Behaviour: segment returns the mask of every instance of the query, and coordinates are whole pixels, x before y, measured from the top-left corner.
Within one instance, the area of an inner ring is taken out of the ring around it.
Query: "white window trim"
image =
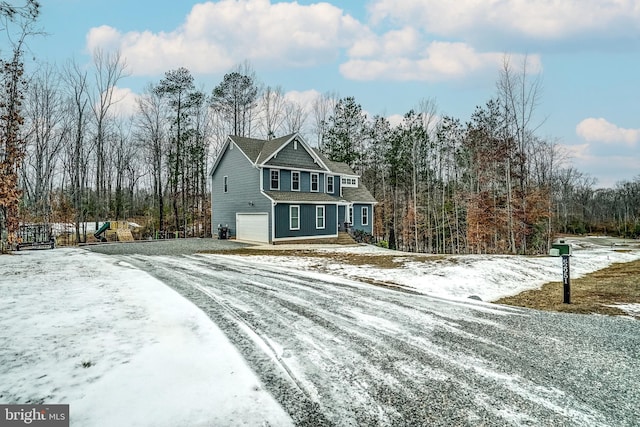
[[[349,205],[347,214],[347,218],[350,225],[353,226],[353,205]]]
[[[300,191],[301,185],[301,175],[300,171],[292,171],[291,174],[291,191]],[[293,188],[293,181],[294,183],[293,176],[295,174],[299,175],[298,176],[298,188],[296,189]]]
[[[279,190],[280,188],[280,170],[276,169],[271,169],[269,175],[270,186],[270,190]],[[276,172],[278,177],[277,180],[278,181],[278,185],[277,187],[273,187],[273,180],[272,175],[275,171]]]
[[[369,224],[369,211],[368,207],[365,206],[361,208],[361,222],[363,226],[368,226]],[[366,218],[366,223],[365,221]]]
[[[290,205],[289,208],[289,229],[292,230],[300,230],[300,206],[298,205]],[[295,207],[297,210],[297,223],[298,221],[297,227],[294,228],[293,225],[292,221],[293,217],[292,212]]]
[[[224,176],[223,179],[223,191],[224,193],[228,193],[228,176]]]
[[[326,192],[329,194],[334,194],[335,192],[335,180],[334,176],[330,175],[327,175]],[[331,191],[329,191],[329,179],[331,179]]]
[[[358,186],[358,178],[354,177],[341,177],[341,187],[348,187],[357,188]]]
[[[323,205],[321,206],[316,206],[316,229],[325,229],[326,227],[326,218],[325,214],[326,214],[325,206]],[[322,225],[320,228],[318,225],[318,221],[321,217],[322,221]],[[321,216],[317,213],[322,212]]]
[[[319,178],[319,174],[317,173],[311,173],[310,176],[310,192],[319,192],[320,184]],[[313,186],[313,179],[314,175],[317,179],[317,187],[314,191]]]

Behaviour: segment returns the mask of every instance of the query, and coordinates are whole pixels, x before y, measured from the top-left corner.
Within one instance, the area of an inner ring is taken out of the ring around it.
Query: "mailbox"
[[[550,250],[550,255],[553,256],[571,255],[572,254],[571,245],[561,240],[557,243],[552,244],[552,246]]]

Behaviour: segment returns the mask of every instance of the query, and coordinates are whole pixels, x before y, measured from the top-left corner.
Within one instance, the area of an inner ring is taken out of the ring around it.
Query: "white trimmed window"
[[[228,176],[224,176],[223,179],[223,191],[224,193],[228,193]]]
[[[291,190],[294,191],[300,191],[300,172],[298,171],[294,171],[292,172],[291,173]]]
[[[328,174],[327,179],[327,193],[331,193],[330,194],[334,193],[334,176],[329,176]]]
[[[279,190],[280,171],[276,169],[272,169],[270,173],[270,189],[273,190]]]
[[[310,192],[318,192],[319,190],[319,177],[318,173],[312,173],[310,174],[311,188]]]
[[[357,178],[347,177],[342,177],[341,180],[341,185],[344,187],[358,187],[358,183]]]
[[[361,214],[362,214],[361,218],[361,222],[363,226],[367,226],[369,222],[369,212],[368,207],[362,207],[362,209]]]
[[[325,227],[325,206],[316,206],[316,228],[319,229],[324,229]]]
[[[349,206],[348,211],[348,221],[352,226],[353,224],[353,206]]]
[[[292,205],[289,207],[290,229],[291,230],[299,230],[300,228],[300,209],[299,205]]]

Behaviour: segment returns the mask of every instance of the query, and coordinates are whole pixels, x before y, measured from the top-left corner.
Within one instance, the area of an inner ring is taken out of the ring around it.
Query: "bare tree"
[[[308,114],[306,110],[303,106],[298,103],[294,101],[288,101],[285,103],[284,122],[284,133],[286,134],[301,133],[307,118]]]
[[[262,91],[259,104],[260,108],[260,113],[259,126],[267,139],[272,139],[276,137],[285,119],[285,111],[286,106],[283,89],[279,86],[274,87],[268,86]]]
[[[86,228],[85,224],[87,211],[84,201],[87,178],[87,141],[86,134],[88,130],[88,121],[90,113],[87,74],[75,61],[69,61],[66,66],[63,75],[63,79],[67,85],[68,97],[66,113],[69,118],[70,135],[66,145],[66,153],[65,168],[71,183],[71,194],[73,207],[75,215],[74,221],[75,225],[76,242],[86,242]]]
[[[535,112],[540,102],[542,87],[540,74],[532,75],[529,69],[529,61],[527,56],[524,57],[517,71],[512,67],[510,55],[504,55],[503,64],[497,84],[498,95],[504,109],[505,131],[504,140],[514,140],[514,155],[509,157],[505,174],[508,188],[507,199],[509,236],[512,253],[517,251],[516,239],[520,241],[520,252],[525,253],[527,249],[526,226],[523,220],[527,215],[527,181],[529,174],[527,156],[529,149],[528,145],[534,142],[533,136],[536,130],[542,123],[534,124]],[[519,192],[518,219],[514,214],[514,191],[516,187]],[[515,174],[517,182],[515,186],[511,183]],[[520,234],[517,239],[516,234]]]
[[[91,105],[96,128],[95,143],[95,183],[96,209],[96,225],[99,218],[105,219],[108,210],[110,193],[107,192],[106,165],[108,161],[106,154],[107,144],[106,137],[107,129],[107,121],[111,107],[120,100],[114,99],[114,92],[118,82],[126,75],[126,63],[119,52],[108,53],[98,48],[93,55],[93,59],[95,70],[95,92],[92,96]]]
[[[27,150],[26,166],[23,170],[23,181],[26,194],[25,204],[33,217],[40,221],[48,222],[51,212],[51,195],[58,158],[70,130],[65,124],[65,112],[64,100],[60,87],[60,75],[54,67],[44,66],[40,71],[31,81],[27,94],[25,106],[25,118]]]
[[[147,85],[143,93],[138,99],[138,112],[135,118],[136,139],[140,142],[144,152],[146,161],[152,176],[152,184],[158,219],[157,228],[162,231],[165,229],[164,210],[164,187],[163,183],[166,179],[166,174],[163,170],[165,152],[168,148],[166,122],[168,116],[167,105],[163,100],[163,96],[153,85]]]
[[[332,92],[328,92],[315,99],[315,100],[312,106],[313,116],[313,130],[316,135],[316,143],[319,148],[323,149],[324,139],[329,128],[328,120],[334,113],[334,111],[339,99],[339,94]]]
[[[412,170],[412,193],[414,208],[414,237],[416,244],[416,252],[418,248],[419,237],[418,239],[419,228],[418,224],[419,218],[418,198],[419,174],[424,174],[428,169],[425,164],[426,159],[428,158],[427,153],[431,138],[431,133],[437,120],[437,102],[433,99],[424,99],[420,102],[418,110],[421,118],[421,127],[420,138],[412,138],[412,145],[411,154],[413,167]],[[427,201],[426,212],[427,219],[430,213],[430,205],[429,184],[426,187],[426,197]]]

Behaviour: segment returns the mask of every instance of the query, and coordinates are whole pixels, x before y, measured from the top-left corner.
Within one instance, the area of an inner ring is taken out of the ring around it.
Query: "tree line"
[[[162,79],[148,83],[130,114],[122,111],[124,100],[118,86],[128,75],[126,60],[117,52],[94,51],[90,68],[71,60],[60,66],[44,64],[26,76],[23,63],[24,42],[32,33],[40,8],[36,1],[28,1],[20,8],[0,4],[6,28],[18,23],[20,37],[9,53],[2,52],[0,75],[0,233],[4,248],[15,239],[18,224],[31,222],[70,223],[74,225],[73,243],[87,241],[86,222],[135,218],[142,221],[148,235],[176,233],[186,236],[211,236],[210,191],[207,176],[213,162],[228,134],[268,139],[298,132],[333,160],[349,163],[378,201],[373,234],[393,248],[409,251],[441,253],[544,253],[557,233],[601,232],[632,237],[640,235],[640,178],[618,184],[615,188],[595,190],[595,180],[571,167],[555,142],[538,136],[535,118],[540,95],[540,80],[528,72],[526,60],[515,67],[507,55],[497,80],[495,97],[477,107],[467,122],[440,113],[434,100],[423,99],[395,125],[381,115],[368,117],[354,98],[331,93],[319,96],[310,107],[287,98],[282,87],[262,85],[248,62],[237,66],[209,91],[197,86],[189,70],[183,67],[167,71]]]

